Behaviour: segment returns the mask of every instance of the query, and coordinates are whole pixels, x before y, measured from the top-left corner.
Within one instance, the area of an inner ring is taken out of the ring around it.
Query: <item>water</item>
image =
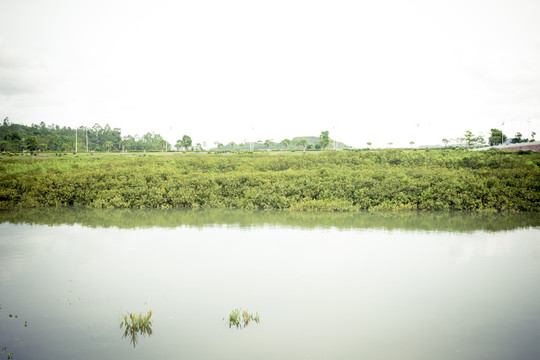
[[[15,359],[374,359],[540,359],[540,215],[534,214],[409,213],[375,214],[291,214],[286,212],[114,210],[40,209],[0,212],[0,348],[0,359],[12,351]],[[120,327],[120,313],[143,312],[152,311],[152,336],[140,335],[135,348]],[[239,307],[260,315],[260,324],[252,322],[244,329],[229,328],[228,313]]]

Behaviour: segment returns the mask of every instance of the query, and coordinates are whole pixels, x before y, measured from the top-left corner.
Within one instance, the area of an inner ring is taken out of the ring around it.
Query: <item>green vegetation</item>
[[[26,156],[0,156],[0,208],[67,206],[72,205],[99,208],[218,208],[271,209],[303,211],[411,210],[524,211],[540,211],[540,153],[509,153],[498,151],[473,152],[462,150],[371,150],[366,151],[330,151],[311,153],[242,152],[233,154],[181,154],[174,156],[108,155],[84,155],[41,158]]]
[[[120,128],[112,128],[108,125],[102,126],[96,123],[92,128],[80,127],[74,128],[52,125],[48,126],[43,122],[38,125],[34,124],[29,126],[11,123],[7,117],[0,127],[0,151],[5,152],[18,153],[26,151],[35,152],[52,151],[56,152],[81,151],[148,151],[163,151],[171,146],[159,134],[148,133],[140,137],[129,135],[122,137]]]
[[[229,328],[234,327],[238,328],[236,329],[241,329],[247,327],[252,320],[259,325],[260,320],[258,312],[254,315],[247,312],[249,311],[239,308],[231,311],[229,315]]]
[[[90,127],[62,127],[53,124],[48,126],[42,122],[38,125],[34,124],[30,126],[12,123],[6,117],[0,127],[0,151],[6,153],[20,153],[29,152],[34,153],[51,151],[56,152],[87,152],[91,151],[106,152],[131,152],[135,151],[144,152],[149,151],[162,152],[171,150],[172,146],[159,134],[149,132],[141,136],[126,135],[122,136],[120,128],[112,128],[108,124],[103,127],[97,123]],[[268,140],[250,143],[251,150],[286,150],[291,146],[296,148],[319,149],[323,147],[318,137],[296,137],[291,140],[285,139],[278,143]],[[194,147],[190,136],[185,135],[175,143],[176,151],[202,151],[206,144],[196,143]],[[232,142],[225,145],[219,142],[214,142],[218,150],[246,150],[246,141],[239,144]],[[351,147],[336,141],[337,148],[342,149]],[[326,130],[326,140],[330,141]]]
[[[493,146],[494,145],[498,145],[502,144],[507,140],[507,136],[503,134],[501,130],[494,128],[491,129],[491,134],[488,140],[489,144],[489,145]]]
[[[319,138],[319,144],[322,149],[324,149],[330,144],[329,131],[322,131]]]
[[[292,139],[284,139],[279,142],[275,142],[269,139],[264,141],[249,143],[250,142],[237,144],[233,142],[231,142],[225,145],[217,142],[215,143],[217,150],[233,150],[240,151],[249,150],[251,145],[252,150],[300,150],[304,149],[311,150],[317,150],[322,149],[321,137],[311,136],[306,136],[304,137],[295,137]],[[337,149],[350,149],[351,147],[341,142],[336,141],[336,145]],[[328,138],[328,143],[333,142],[333,139]],[[325,136],[329,136],[328,132]]]
[[[135,348],[138,342],[138,336],[140,335],[147,336],[145,335],[152,336],[152,331],[151,327],[153,322],[150,320],[153,312],[149,310],[146,315],[141,314],[129,313],[121,314],[120,321],[120,329],[126,328],[124,330],[123,338],[130,337],[130,342],[133,346]]]
[[[2,346],[1,351],[3,352],[9,352],[8,353],[7,356],[7,359],[12,359],[14,358],[14,354],[12,351],[8,351],[8,350],[7,346]],[[9,314],[8,317],[13,319],[17,319],[20,317],[17,315]],[[24,327],[27,328],[28,326],[28,321],[25,321],[24,323]],[[2,310],[2,306],[0,303],[0,310]]]

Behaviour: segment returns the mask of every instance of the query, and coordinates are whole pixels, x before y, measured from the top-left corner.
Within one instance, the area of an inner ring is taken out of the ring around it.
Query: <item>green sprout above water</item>
[[[231,311],[229,315],[229,328],[235,326],[238,330],[247,327],[252,320],[259,325],[260,320],[258,312],[255,315],[251,314],[246,310],[241,309],[243,308],[239,308]]]
[[[13,352],[8,352],[8,353],[7,359],[11,359],[15,358],[12,356],[14,356]],[[4,347],[3,346],[1,350],[2,352],[6,352],[8,351],[6,346],[5,346]]]
[[[151,328],[152,322],[151,320],[152,312],[151,310],[145,315],[141,314],[129,313],[121,314],[120,323],[120,328],[125,328],[124,333],[122,337],[125,338],[130,337],[130,342],[133,346],[135,348],[138,342],[138,336],[140,335],[147,336],[145,335],[151,336],[153,332]]]

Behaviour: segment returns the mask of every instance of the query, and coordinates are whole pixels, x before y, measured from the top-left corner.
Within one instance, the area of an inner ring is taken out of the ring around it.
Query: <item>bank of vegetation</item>
[[[248,152],[232,154],[180,154],[172,156],[145,156],[141,154],[101,156],[87,154],[81,155],[53,156],[45,158],[26,156],[0,156],[0,208],[19,207],[81,206],[99,208],[216,208],[275,209],[300,211],[411,210],[455,210],[512,212],[540,210],[540,154],[523,152],[511,153],[494,151],[480,152],[452,150],[371,150],[367,151],[328,151],[313,153],[284,153]]]

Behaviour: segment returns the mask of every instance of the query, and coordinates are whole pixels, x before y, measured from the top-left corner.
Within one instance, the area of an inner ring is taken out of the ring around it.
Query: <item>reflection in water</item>
[[[510,230],[540,226],[540,213],[522,213],[438,212],[351,212],[342,213],[277,211],[214,209],[99,209],[67,207],[63,208],[48,208],[0,210],[0,222],[55,225],[66,224],[71,225],[75,224],[95,228],[104,228],[115,227],[124,229],[135,228],[149,228],[153,227],[172,228],[183,226],[201,228],[211,226],[233,226],[237,228],[250,229],[265,226],[294,227],[309,229],[323,228],[354,229],[416,230],[431,231],[471,232],[480,230],[489,232]]]
[[[259,325],[260,320],[258,312],[255,315],[251,314],[246,310],[241,309],[243,308],[239,308],[231,311],[229,315],[229,328],[234,327],[238,328],[236,329],[241,329],[247,327],[252,320]]]
[[[150,319],[152,315],[151,309],[146,315],[131,313],[121,314],[120,327],[121,329],[125,328],[122,338],[130,338],[130,342],[133,346],[135,348],[138,343],[138,336],[140,335],[147,336],[145,335],[151,336],[153,332],[151,327],[152,323]]]

